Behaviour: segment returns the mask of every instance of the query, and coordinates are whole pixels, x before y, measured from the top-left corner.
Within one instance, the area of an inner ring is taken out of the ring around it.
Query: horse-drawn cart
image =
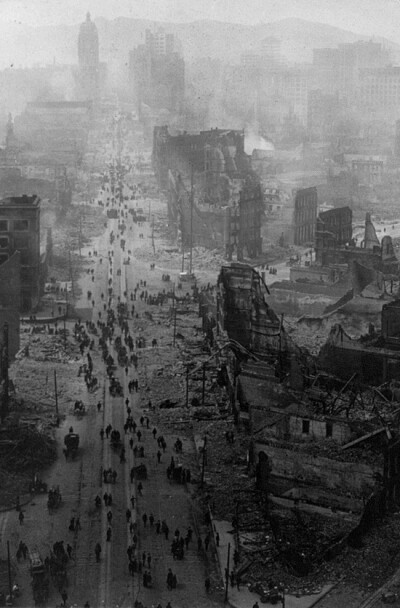
[[[30,573],[32,578],[31,582],[34,601],[36,606],[38,606],[47,603],[49,592],[49,577],[43,561],[40,555],[36,550],[29,553],[30,563]]]

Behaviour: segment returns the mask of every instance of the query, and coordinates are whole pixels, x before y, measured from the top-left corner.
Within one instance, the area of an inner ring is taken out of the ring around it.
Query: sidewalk
[[[218,557],[222,574],[224,573],[227,564],[228,544],[231,543],[230,558],[230,570],[233,564],[233,552],[235,548],[234,537],[230,532],[233,526],[229,522],[212,520],[212,526],[215,531],[219,533],[220,538],[219,547],[217,547]],[[252,608],[253,604],[257,601],[261,604],[259,595],[251,592],[243,585],[239,591],[236,587],[232,588],[229,583],[228,590],[228,604],[233,608]],[[315,605],[331,590],[334,585],[330,584],[324,586],[319,594],[315,594],[299,597],[289,594],[285,595],[285,608],[310,608]]]

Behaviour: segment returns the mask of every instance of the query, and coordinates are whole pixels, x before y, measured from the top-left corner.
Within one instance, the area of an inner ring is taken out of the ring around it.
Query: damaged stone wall
[[[300,437],[304,440],[312,440],[315,438],[324,438],[329,437],[341,444],[343,444],[351,440],[352,432],[348,424],[344,421],[329,419],[317,420],[299,416],[290,416],[289,421],[289,432],[291,437]],[[307,433],[304,433],[304,428],[303,421],[308,421],[308,429]]]
[[[334,492],[339,496],[344,496],[348,494],[352,496],[365,497],[369,496],[376,486],[376,474],[382,474],[382,464],[378,462],[365,463],[340,461],[310,454],[298,450],[286,448],[269,441],[266,443],[255,442],[256,461],[258,462],[262,451],[268,458],[271,477],[279,478],[287,483],[288,489],[297,485],[304,485]]]
[[[352,340],[339,324],[335,324],[332,329],[327,341],[320,351],[317,362],[319,369],[326,371],[346,380],[353,374],[357,374],[361,381],[371,385],[379,385],[391,379],[400,380],[400,352],[384,348],[375,348],[366,346],[356,340]]]

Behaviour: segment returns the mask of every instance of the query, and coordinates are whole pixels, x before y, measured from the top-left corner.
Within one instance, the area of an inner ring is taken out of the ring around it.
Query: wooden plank
[[[348,443],[341,447],[342,451],[348,448],[358,444],[364,441],[385,431],[387,427],[382,427],[380,428],[375,430],[359,438]]]

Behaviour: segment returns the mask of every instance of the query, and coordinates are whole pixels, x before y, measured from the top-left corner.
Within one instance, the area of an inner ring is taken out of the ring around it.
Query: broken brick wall
[[[267,455],[270,468],[270,475],[287,480],[289,487],[296,487],[296,484],[304,484],[334,492],[338,495],[346,496],[348,495],[361,497],[370,495],[376,486],[376,473],[382,473],[382,465],[378,461],[368,465],[363,463],[349,462],[344,462],[323,457],[319,457],[293,449],[286,449],[268,442],[268,443],[255,443],[256,463],[259,459],[259,455],[262,451]]]

